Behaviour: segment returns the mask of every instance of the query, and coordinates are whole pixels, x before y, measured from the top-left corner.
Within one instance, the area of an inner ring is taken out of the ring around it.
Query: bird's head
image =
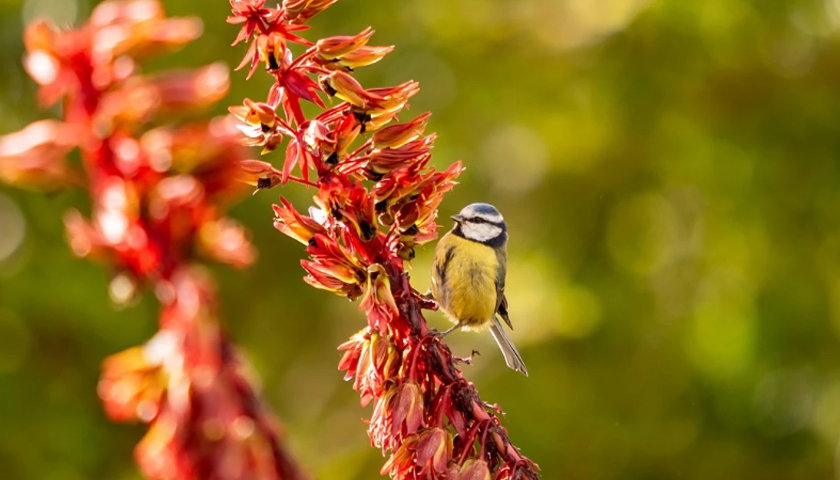
[[[467,239],[482,243],[488,243],[502,241],[506,238],[506,225],[500,212],[492,205],[485,203],[474,203],[464,207],[458,214],[451,216],[456,223],[454,230],[455,234]]]

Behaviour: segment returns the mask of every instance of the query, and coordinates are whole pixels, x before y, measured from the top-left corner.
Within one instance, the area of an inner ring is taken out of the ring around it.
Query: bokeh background
[[[508,288],[516,340],[532,372],[529,379],[506,369],[489,336],[457,332],[448,338],[457,353],[482,352],[467,372],[485,399],[502,405],[513,441],[542,466],[545,479],[838,479],[836,453],[840,436],[840,28],[839,0],[409,0],[343,0],[312,22],[318,35],[351,34],[370,24],[376,28],[375,44],[397,44],[395,53],[359,74],[366,86],[389,85],[414,77],[424,88],[412,103],[414,112],[434,111],[430,129],[439,132],[435,161],[441,167],[461,158],[469,168],[442,207],[443,219],[473,201],[492,201],[505,214],[511,233]],[[84,193],[71,191],[46,195],[0,187],[0,479],[139,479],[130,454],[144,427],[107,422],[95,394],[101,358],[146,340],[155,330],[156,304],[147,294],[128,308],[115,308],[107,297],[108,270],[72,256],[63,239],[61,215],[68,207],[86,205]],[[227,326],[261,375],[266,396],[287,427],[292,448],[307,469],[321,479],[374,479],[384,459],[368,443],[362,418],[370,414],[336,370],[336,346],[364,324],[354,305],[301,283],[300,246],[272,229],[270,205],[278,192],[268,191],[243,200],[233,211],[250,229],[262,256],[255,266],[242,272],[216,268]],[[51,113],[37,110],[33,86],[20,67],[22,24],[37,15],[49,15],[62,24],[79,23],[93,7],[89,0],[0,0],[0,131],[11,131]],[[228,46],[237,30],[224,23],[228,2],[167,0],[169,13],[203,17],[205,37],[182,51],[154,61],[151,68],[200,65],[221,59],[235,66],[243,52]],[[267,80],[258,75],[249,83],[239,74],[226,105],[264,96]],[[419,290],[427,287],[432,246],[420,252],[412,271]],[[286,195],[303,202],[312,194],[292,185]],[[438,328],[448,325],[436,312],[429,319]]]

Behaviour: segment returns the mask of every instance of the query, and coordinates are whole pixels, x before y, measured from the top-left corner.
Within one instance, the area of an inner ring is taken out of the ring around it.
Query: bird
[[[507,366],[527,376],[528,371],[521,356],[500,322],[499,317],[512,329],[505,292],[505,286],[508,232],[504,219],[496,207],[486,203],[472,203],[451,217],[455,222],[453,228],[443,236],[436,246],[431,283],[431,295],[440,308],[455,325],[439,335],[444,336],[456,329],[481,330],[488,328],[502,352]]]

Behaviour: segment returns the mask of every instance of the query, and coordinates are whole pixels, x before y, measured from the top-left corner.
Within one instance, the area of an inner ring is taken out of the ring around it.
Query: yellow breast
[[[494,316],[497,302],[496,291],[496,278],[499,265],[496,253],[491,247],[464,239],[448,232],[439,242],[436,250],[435,267],[432,278],[432,293],[442,309],[455,323],[459,322],[466,328],[476,329],[488,325]]]

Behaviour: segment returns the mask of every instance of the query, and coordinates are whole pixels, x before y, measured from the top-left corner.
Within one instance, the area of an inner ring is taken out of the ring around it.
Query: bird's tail
[[[494,317],[492,325],[490,327],[490,331],[492,335],[502,352],[507,366],[516,371],[520,372],[528,377],[528,371],[520,354],[514,345],[497,318]]]

